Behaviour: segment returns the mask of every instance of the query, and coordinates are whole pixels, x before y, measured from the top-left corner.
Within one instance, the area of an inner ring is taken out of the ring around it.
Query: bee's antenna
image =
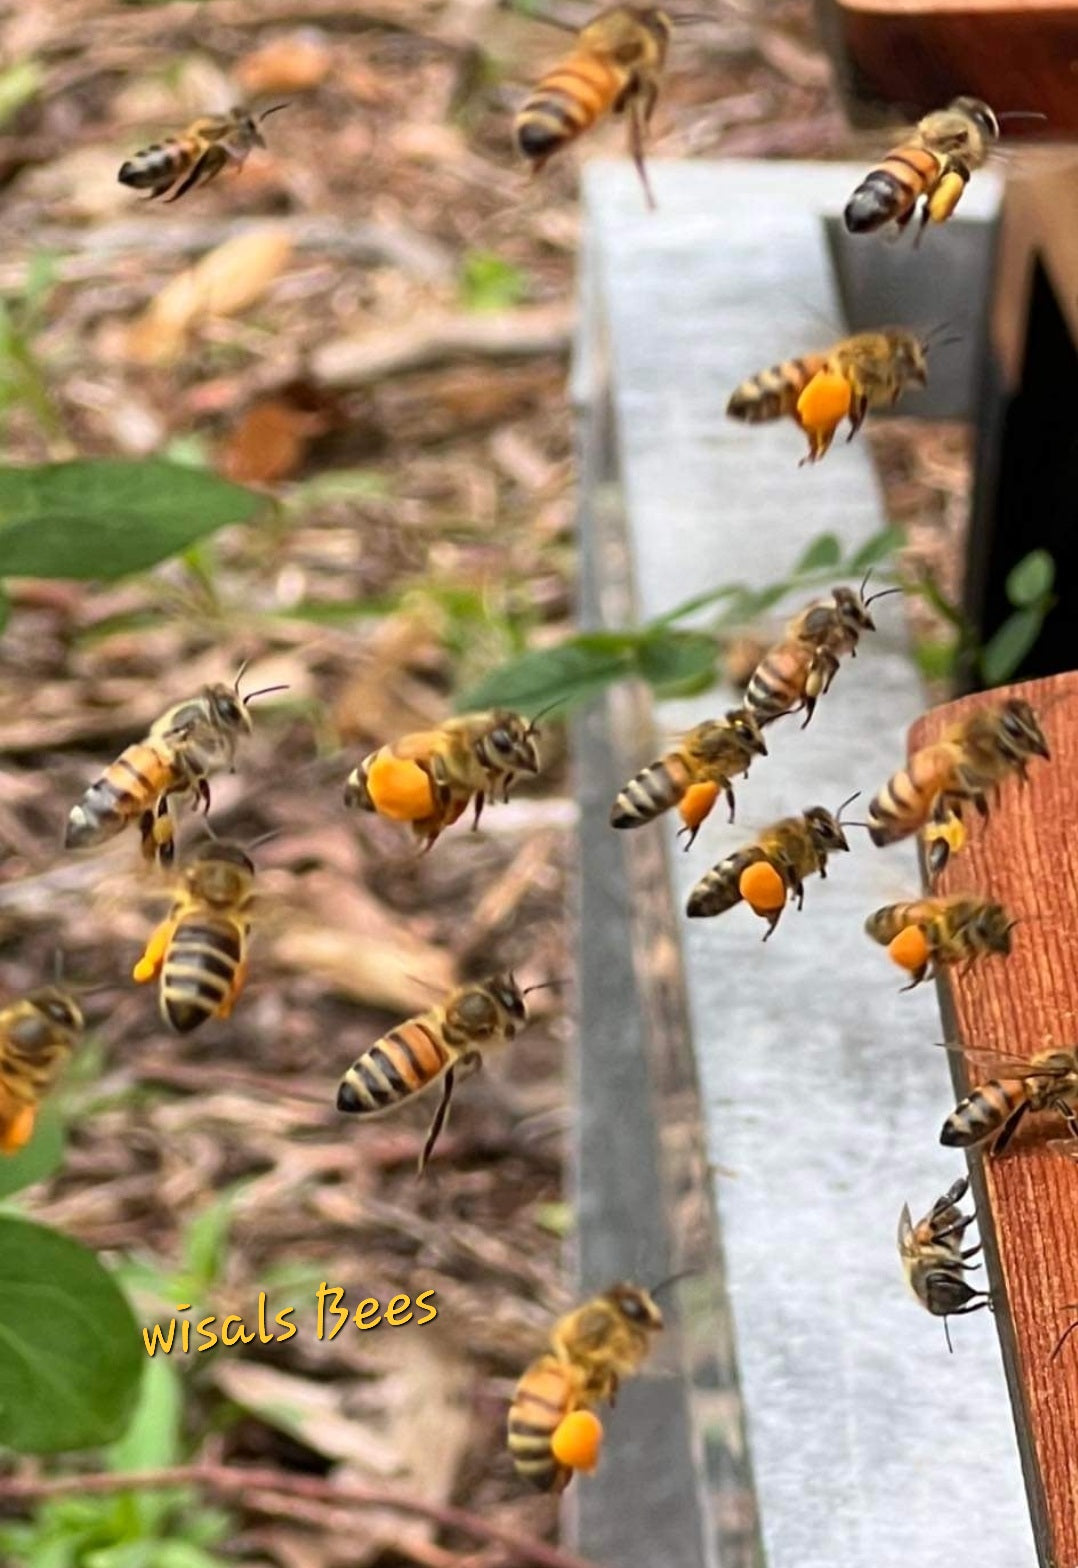
[[[540,720],[555,709],[563,704],[565,699],[557,699],[540,710],[529,722],[526,734],[530,735],[537,732],[538,725]]]
[[[649,1289],[649,1294],[654,1298],[682,1280],[696,1276],[700,1271],[696,1269],[683,1269],[665,1278],[655,1286]]]
[[[945,1337],[949,1353],[953,1355],[953,1346],[949,1331],[948,1315],[944,1315],[943,1322],[944,1323]]]
[[[1050,1356],[1050,1361],[1055,1361],[1058,1357],[1070,1336],[1078,1329],[1078,1318],[1076,1318],[1067,1328],[1058,1340]],[[1076,1312],[1078,1308],[1075,1304],[1066,1304],[1061,1310]]]
[[[842,811],[860,797],[862,791],[856,791],[844,800],[834,813],[835,822],[840,822]]]
[[[569,983],[567,978],[560,978],[536,984],[528,987],[521,992],[521,996],[527,996],[533,992],[551,988],[558,988]]]
[[[580,28],[572,23],[549,12],[536,9],[526,4],[522,6],[517,4],[512,0],[500,0],[500,8],[513,12],[528,20],[539,21],[563,31],[575,33],[579,32]]]
[[[287,683],[272,685],[268,687],[259,689],[249,693],[241,699],[245,707],[253,700],[261,696],[290,689]]]
[[[1039,120],[1043,122],[1048,122],[1048,115],[1039,111],[1004,111],[994,114],[997,122],[1002,123],[1009,120]]]
[[[257,118],[259,125],[266,118],[273,114],[291,106],[291,100],[268,108],[260,113]]]

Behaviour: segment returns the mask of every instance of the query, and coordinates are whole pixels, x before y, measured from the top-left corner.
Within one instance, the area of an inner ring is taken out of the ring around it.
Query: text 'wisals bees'
[[[219,1344],[228,1347],[258,1341],[262,1344],[283,1343],[298,1334],[300,1326],[292,1320],[297,1308],[290,1305],[271,1314],[266,1291],[258,1294],[253,1327],[241,1316],[232,1313],[219,1320],[213,1313],[195,1322],[185,1318],[171,1317],[166,1325],[158,1322],[141,1329],[148,1356],[171,1353],[174,1348],[185,1354],[191,1352],[193,1335],[196,1354],[211,1350]],[[315,1294],[313,1326],[317,1340],[333,1340],[349,1322],[359,1331],[366,1331],[384,1324],[394,1328],[415,1322],[416,1326],[425,1326],[437,1316],[433,1290],[420,1291],[414,1298],[403,1293],[392,1296],[384,1306],[375,1296],[364,1297],[354,1308],[347,1302],[345,1287],[321,1282]],[[191,1311],[191,1303],[177,1303],[177,1313]]]

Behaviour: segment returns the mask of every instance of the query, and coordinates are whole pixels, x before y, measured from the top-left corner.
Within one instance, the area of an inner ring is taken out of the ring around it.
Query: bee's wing
[[[897,1244],[901,1252],[905,1253],[909,1250],[909,1246],[913,1236],[913,1226],[911,1214],[908,1203],[903,1206],[899,1219],[897,1234]]]
[[[1034,1067],[1029,1060],[1008,1057],[990,1048],[967,1046],[960,1042],[943,1041],[936,1043],[950,1053],[975,1059],[979,1070],[985,1077],[1026,1078],[1050,1076],[1051,1070],[1042,1065]]]
[[[172,194],[166,198],[168,203],[174,202],[195,186],[208,183],[219,174],[229,161],[228,151],[218,143],[207,148],[199,157],[186,177]]]

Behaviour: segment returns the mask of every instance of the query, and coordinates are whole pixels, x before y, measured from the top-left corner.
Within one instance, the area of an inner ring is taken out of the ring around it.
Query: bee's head
[[[48,986],[37,989],[26,998],[49,1022],[66,1031],[81,1033],[85,1026],[84,1014],[71,994],[58,986]]]
[[[498,709],[491,715],[492,723],[486,737],[488,747],[497,763],[506,771],[518,771],[536,774],[541,766],[536,739],[537,730],[535,721],[530,722],[521,715],[510,710]]]
[[[832,590],[835,607],[844,626],[853,631],[876,630],[874,621],[870,613],[862,591],[857,591],[845,586],[838,586]]]
[[[255,867],[248,853],[235,843],[211,839],[195,847],[186,861],[183,876],[184,882],[191,893],[211,904],[226,907],[238,902],[248,891],[255,875]]]
[[[611,1286],[605,1293],[606,1298],[622,1318],[633,1327],[656,1333],[663,1328],[664,1322],[661,1310],[648,1292],[641,1287],[625,1282],[620,1282]]]
[[[989,105],[982,100],[971,96],[960,96],[953,101],[950,107],[952,112],[971,120],[984,137],[993,142],[1000,138],[1000,126],[998,118]]]
[[[1006,738],[1022,749],[1050,760],[1050,754],[1046,739],[1031,704],[1024,699],[1012,698],[1004,703],[1000,718],[1000,727]]]
[[[527,1012],[524,995],[514,975],[510,971],[491,977],[487,984],[487,989],[498,1003],[515,1022],[522,1024],[527,1021]]]
[[[737,738],[751,754],[764,756],[768,755],[766,744],[758,722],[753,714],[744,707],[727,711],[725,717],[726,721]]]
[[[804,819],[810,835],[817,848],[825,853],[848,851],[849,846],[837,813],[833,813],[820,805],[804,811]]]

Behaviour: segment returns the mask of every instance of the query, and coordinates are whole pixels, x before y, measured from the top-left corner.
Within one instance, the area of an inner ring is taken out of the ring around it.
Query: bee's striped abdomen
[[[683,797],[690,782],[688,768],[680,754],[675,753],[648,766],[631,779],[617,796],[611,811],[610,821],[612,826],[619,829],[634,828],[651,821],[674,805]]]
[[[773,648],[758,665],[752,676],[744,697],[744,704],[760,723],[768,723],[796,708],[803,698],[808,671],[813,656],[812,649],[807,645],[787,643]]]
[[[118,181],[134,189],[153,188],[166,179],[170,180],[179,174],[184,161],[184,146],[175,140],[164,143],[155,143],[137,153],[122,164],[118,174]]]
[[[941,164],[937,157],[926,149],[911,145],[893,150],[877,168],[870,172],[850,197],[844,213],[846,228],[853,233],[873,232],[891,220],[901,220],[910,212],[921,195],[936,182]]]
[[[540,167],[552,154],[584,132],[614,104],[623,85],[623,73],[609,63],[584,52],[571,56],[542,78],[519,111],[515,126],[516,141],[522,155]]]
[[[425,1017],[417,1017],[402,1023],[379,1040],[353,1064],[344,1075],[338,1089],[337,1110],[358,1114],[373,1114],[387,1109],[427,1086],[449,1064],[451,1053],[440,1034]]]
[[[552,1434],[573,1405],[574,1381],[568,1366],[552,1355],[545,1355],[532,1365],[518,1383],[508,1418],[508,1446],[518,1475],[544,1491],[560,1491],[570,1479],[571,1471],[558,1464],[551,1451]]]
[[[162,1016],[173,1029],[181,1033],[188,1033],[218,1013],[233,997],[243,954],[242,930],[235,921],[199,914],[180,921],[173,932],[162,967],[159,993]]]
[[[169,759],[148,742],[138,742],[127,748],[88,789],[80,802],[71,809],[65,832],[65,848],[79,848],[98,844],[120,832],[126,823],[154,804],[158,797],[177,782],[176,769]]]
[[[974,1089],[969,1096],[960,1102],[946,1120],[942,1129],[940,1141],[947,1146],[960,1147],[974,1146],[1002,1127],[1027,1097],[1029,1092],[1027,1083],[1019,1079],[1006,1080],[993,1080]]]
[[[730,397],[726,410],[727,416],[749,423],[765,422],[794,413],[801,393],[808,382],[826,364],[826,355],[813,355],[792,359],[770,368],[743,382]]]
[[[707,872],[692,889],[687,905],[687,913],[690,917],[718,915],[734,907],[741,899],[739,884],[741,875],[749,865],[768,858],[757,845],[734,853]]]

